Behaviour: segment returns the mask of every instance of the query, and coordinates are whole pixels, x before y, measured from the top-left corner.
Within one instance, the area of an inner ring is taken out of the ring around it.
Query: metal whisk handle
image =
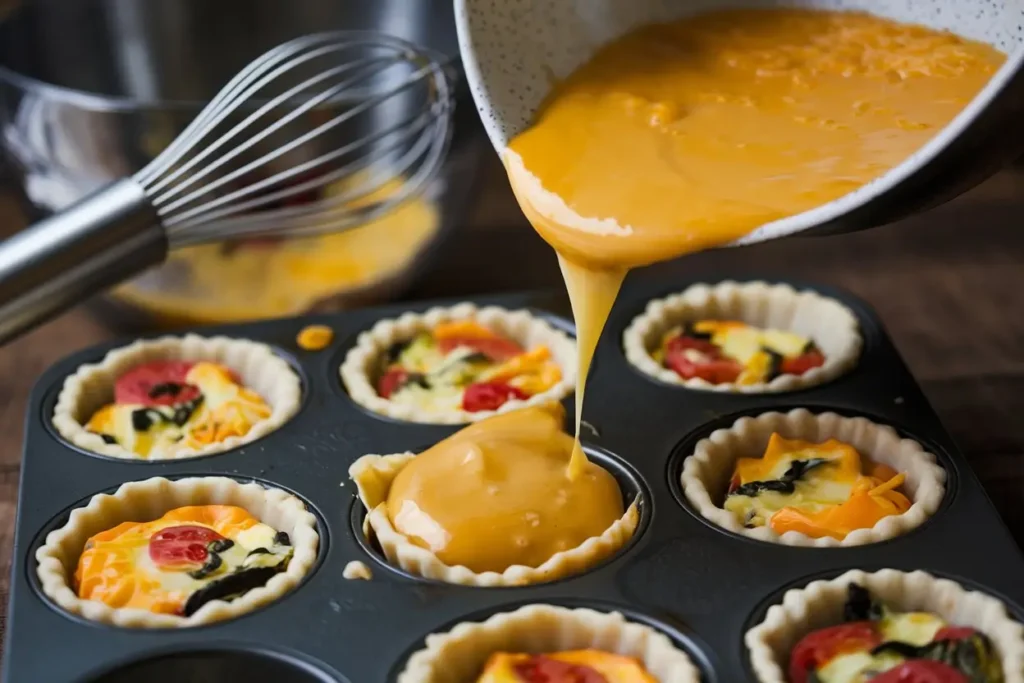
[[[168,248],[166,235],[155,209],[143,190],[134,180],[124,179],[110,185],[60,213],[40,222],[0,243],[0,345],[5,343],[49,319],[85,298],[123,281],[163,261]]]

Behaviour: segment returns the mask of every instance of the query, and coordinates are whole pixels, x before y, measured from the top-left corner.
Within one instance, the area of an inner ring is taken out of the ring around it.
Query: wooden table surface
[[[1020,545],[1024,543],[1024,425],[1018,406],[1024,393],[1024,249],[1024,173],[1006,172],[948,205],[901,223],[857,234],[825,238],[804,238],[701,254],[656,268],[716,278],[742,276],[746,272],[796,277],[844,287],[872,303],[880,313],[898,347],[946,425],[972,463]],[[409,298],[456,296],[538,286],[562,286],[553,254],[522,220],[496,163],[489,164],[471,217]],[[115,334],[92,319],[85,310],[75,310],[0,350],[0,433],[7,436],[0,445],[0,613],[6,609],[25,404],[31,387],[43,369],[74,350],[108,339]],[[24,222],[12,198],[0,194],[0,232],[10,234]]]

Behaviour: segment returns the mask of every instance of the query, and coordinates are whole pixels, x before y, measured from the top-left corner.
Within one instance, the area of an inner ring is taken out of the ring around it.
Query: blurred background
[[[38,0],[29,2],[0,1],[0,233],[5,236],[118,177],[142,167],[172,139],[234,72],[265,50],[294,36],[335,28],[381,30],[458,57],[451,0]],[[119,335],[187,325],[295,315],[387,301],[460,296],[517,289],[562,286],[554,255],[522,218],[464,87],[458,93],[453,143],[447,160],[421,197],[359,229],[339,236],[287,241],[252,240],[190,248],[174,254],[167,264],[73,311],[0,350],[0,429],[7,437],[0,446],[0,594],[6,584],[26,396],[40,371],[73,350]],[[1024,276],[1024,174],[1012,167],[953,203],[895,225],[840,237],[802,238],[706,253],[650,269],[642,276],[662,278],[667,289],[681,277],[777,276],[808,279],[844,287],[873,303],[953,435],[971,457],[1005,518],[1023,545],[1024,428],[1014,407],[1024,391],[1024,316],[1020,316]],[[401,103],[380,115],[402,117]]]

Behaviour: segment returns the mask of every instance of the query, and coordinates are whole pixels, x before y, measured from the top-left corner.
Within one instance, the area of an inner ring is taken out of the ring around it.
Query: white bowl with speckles
[[[668,21],[703,11],[731,7],[779,5],[863,11],[900,21],[925,25],[991,44],[1009,55],[1007,62],[959,116],[910,158],[884,175],[849,194],[813,210],[764,225],[733,244],[751,243],[805,231],[821,234],[852,231],[882,225],[947,200],[977,184],[1024,151],[1024,0],[721,0],[454,0],[459,42],[469,84],[487,134],[500,154],[510,139],[527,125],[548,89],[551,77],[564,77],[588,59],[597,47],[643,24]]]

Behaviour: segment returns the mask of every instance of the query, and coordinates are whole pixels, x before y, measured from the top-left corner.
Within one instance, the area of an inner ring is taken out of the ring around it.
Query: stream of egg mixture
[[[929,29],[861,14],[811,10],[747,9],[713,12],[672,23],[644,27],[600,49],[591,60],[554,87],[541,106],[532,125],[510,142],[503,158],[517,201],[536,230],[557,251],[577,327],[579,366],[576,393],[576,441],[569,467],[570,477],[582,471],[587,460],[578,443],[585,382],[598,340],[627,270],[728,243],[765,224],[818,207],[851,192],[899,164],[947,125],[984,86],[1006,57],[988,45]]]

